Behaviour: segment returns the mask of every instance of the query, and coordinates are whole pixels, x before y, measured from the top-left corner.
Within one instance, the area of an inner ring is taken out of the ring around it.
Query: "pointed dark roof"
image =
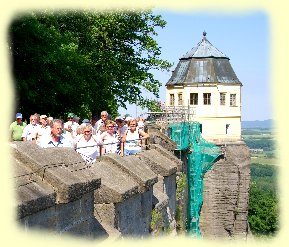
[[[241,84],[229,62],[230,58],[220,51],[209,42],[206,37],[206,32],[203,32],[203,37],[201,41],[192,49],[180,58],[176,68],[173,72],[171,77],[166,85],[184,84],[199,83],[211,82],[216,83],[236,83]]]
[[[206,33],[204,30],[202,39],[197,45],[197,46],[192,49],[188,52],[182,57],[183,59],[190,58],[201,58],[210,57],[221,58],[225,58],[229,59],[225,54],[220,51],[209,42],[206,37]]]

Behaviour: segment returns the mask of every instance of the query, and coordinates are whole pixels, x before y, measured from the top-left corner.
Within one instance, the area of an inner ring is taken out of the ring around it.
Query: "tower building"
[[[206,32],[203,32],[202,40],[193,48],[182,57],[180,58],[178,63],[170,78],[166,84],[166,107],[171,107],[188,108],[191,113],[189,116],[190,121],[199,121],[201,127],[202,137],[208,140],[221,142],[226,141],[237,141],[241,139],[241,90],[242,84],[237,77],[230,63],[229,57],[212,45],[208,40],[206,36]]]

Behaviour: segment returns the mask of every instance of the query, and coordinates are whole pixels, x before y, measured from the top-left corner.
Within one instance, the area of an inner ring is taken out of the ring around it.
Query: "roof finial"
[[[207,33],[205,32],[207,31],[203,31],[203,36],[205,37]]]

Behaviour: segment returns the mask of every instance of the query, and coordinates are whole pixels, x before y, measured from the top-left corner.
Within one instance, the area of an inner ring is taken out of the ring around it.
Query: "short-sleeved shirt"
[[[67,126],[71,126],[72,132],[71,134],[73,138],[76,136],[76,131],[78,126],[79,128],[79,124],[75,122],[69,121],[68,121],[64,123],[64,127],[65,129],[69,127]]]
[[[24,129],[22,135],[23,138],[26,138],[27,141],[31,141],[33,140],[31,139],[36,137],[36,133],[38,132],[38,128],[41,126],[37,124],[36,125],[28,124]]]
[[[103,145],[105,149],[105,153],[115,153],[120,154],[121,149],[120,142],[120,137],[118,133],[116,132],[115,132],[111,135],[107,133],[107,130],[100,135],[100,139],[103,143]]]
[[[11,136],[13,141],[20,141],[22,140],[22,136],[24,128],[28,125],[24,122],[21,122],[19,125],[16,120],[15,122],[14,120],[13,124],[12,122],[10,126],[10,130]]]
[[[44,148],[55,147],[73,147],[72,142],[63,136],[60,136],[60,140],[58,142],[54,142],[51,135],[47,136],[44,139],[44,136],[41,140],[40,146]]]
[[[141,150],[140,142],[139,138],[140,139],[139,131],[138,126],[134,132],[131,132],[128,128],[126,136],[126,140],[124,148],[126,150]]]
[[[105,122],[101,119],[99,119],[96,123],[96,130],[99,131],[100,127],[105,125]]]
[[[98,138],[94,135],[87,141],[83,136],[84,135],[80,135],[77,140],[76,143],[76,150],[82,157],[85,161],[90,162],[94,162],[99,154],[99,148],[98,144],[99,142]]]
[[[41,139],[45,138],[45,136],[49,136],[51,134],[51,130],[50,126],[45,126],[47,127],[40,126],[42,127],[39,127],[37,132],[36,135],[36,144],[40,145],[41,141]]]

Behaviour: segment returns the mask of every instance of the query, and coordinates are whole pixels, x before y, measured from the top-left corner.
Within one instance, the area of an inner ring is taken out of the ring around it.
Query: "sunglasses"
[[[115,126],[107,126],[107,128],[113,128]]]
[[[84,131],[84,133],[90,133],[92,131]]]

